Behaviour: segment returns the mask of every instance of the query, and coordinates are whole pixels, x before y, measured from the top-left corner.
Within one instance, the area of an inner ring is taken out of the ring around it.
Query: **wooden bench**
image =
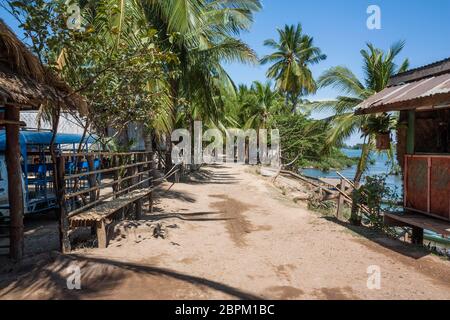
[[[151,153],[147,152],[113,153],[97,152],[89,152],[78,154],[62,154],[57,157],[57,182],[58,207],[60,220],[61,248],[62,252],[70,252],[71,246],[68,231],[79,227],[91,227],[98,239],[98,245],[101,249],[108,245],[107,224],[111,222],[116,214],[128,207],[132,206],[137,219],[141,217],[143,200],[148,197],[150,210],[152,211],[152,198],[153,184],[152,171],[153,157]],[[75,172],[67,172],[66,163],[79,163],[86,160],[88,169]],[[95,161],[99,162],[99,166],[95,166]],[[104,178],[98,179],[101,174]],[[87,183],[81,185],[82,181]]]
[[[152,202],[151,196],[152,190],[150,189],[142,189],[133,191],[118,198],[108,201],[89,210],[87,210],[69,218],[70,228],[85,227],[90,227],[95,228],[98,241],[98,248],[106,248],[108,244],[108,238],[106,225],[108,224],[108,219],[110,219],[117,213],[126,207],[132,204],[135,204],[136,219],[140,219],[142,211],[143,199],[149,196],[149,204],[151,208]]]
[[[436,232],[438,234],[445,236],[450,236],[450,222],[440,219],[428,216],[424,214],[416,212],[409,211],[405,211],[400,213],[384,213],[384,221],[385,225],[393,227],[411,227],[413,231],[413,243],[416,243],[420,244],[423,240],[423,231],[424,229]]]

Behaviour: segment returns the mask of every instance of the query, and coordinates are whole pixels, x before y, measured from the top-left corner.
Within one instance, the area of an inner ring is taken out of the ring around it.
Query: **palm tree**
[[[282,105],[280,102],[280,96],[278,92],[273,90],[270,83],[262,83],[258,81],[255,81],[250,88],[250,92],[251,98],[244,103],[241,110],[244,119],[246,119],[244,127],[256,129],[259,133],[259,129],[267,129],[270,118],[282,111]]]
[[[127,37],[123,30],[123,26],[127,24],[130,17],[143,14],[148,23],[139,22],[134,28],[152,34],[156,32],[160,40],[158,44],[161,48],[175,53],[177,57],[172,64],[166,65],[172,106],[170,114],[165,111],[159,112],[153,121],[153,126],[157,128],[167,128],[166,133],[168,150],[166,160],[170,167],[170,133],[175,126],[188,124],[193,129],[193,121],[200,118],[204,121],[217,122],[223,103],[220,98],[222,91],[234,92],[234,84],[222,65],[224,61],[229,62],[236,61],[257,63],[256,55],[247,45],[236,37],[244,30],[248,30],[253,21],[253,13],[261,9],[260,0],[103,0],[110,6],[114,6],[116,14],[112,16],[112,20],[104,19],[113,25],[116,37]],[[94,12],[98,3],[88,1]]]
[[[364,135],[364,141],[362,149],[362,153],[358,164],[354,180],[357,187],[361,180],[363,174],[366,169],[370,153],[374,148],[375,135],[367,130],[368,125],[373,117],[378,117],[384,115],[354,115],[354,108],[366,99],[376,93],[386,88],[388,82],[391,77],[408,69],[409,65],[408,59],[405,59],[399,67],[395,62],[395,60],[406,44],[402,41],[393,44],[387,52],[374,47],[371,43],[367,43],[367,49],[360,50],[363,57],[364,71],[364,83],[360,81],[356,75],[346,67],[340,66],[331,68],[323,73],[318,80],[318,86],[323,87],[331,86],[338,89],[345,95],[339,96],[335,100],[319,102],[314,103],[313,106],[320,109],[327,108],[332,110],[336,114],[330,118],[332,127],[327,140],[327,146],[333,146],[340,145],[355,132],[361,130]],[[358,219],[352,211],[352,221],[358,223]]]
[[[309,67],[326,59],[326,55],[322,54],[321,49],[314,46],[314,39],[303,33],[302,27],[299,23],[297,26],[292,25],[290,26],[286,25],[283,30],[278,29],[279,36],[279,40],[270,39],[265,41],[264,45],[276,50],[271,54],[266,56],[261,60],[261,64],[272,64],[267,73],[268,78],[275,79],[277,89],[285,95],[286,103],[290,102],[294,111],[301,96],[316,92],[317,87]]]
[[[174,65],[174,70],[179,71],[179,76],[171,80],[172,95],[174,104],[172,119],[174,124],[176,119],[188,124],[193,131],[193,121],[200,118],[204,121],[217,122],[224,105],[220,98],[223,91],[234,92],[234,84],[229,76],[222,66],[222,62],[257,62],[256,55],[247,45],[236,37],[243,31],[248,30],[253,21],[253,13],[261,8],[260,0],[255,0],[143,0],[147,18],[155,25],[164,44],[169,46],[177,54],[180,61],[180,65]]]

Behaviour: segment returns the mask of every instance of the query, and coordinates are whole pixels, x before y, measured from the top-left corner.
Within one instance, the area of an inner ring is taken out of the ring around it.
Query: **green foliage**
[[[395,118],[388,114],[384,113],[382,114],[369,117],[366,124],[362,128],[362,130],[366,135],[371,134],[383,134],[390,133],[392,129],[393,130],[395,129],[396,125],[397,122]]]
[[[289,163],[295,160],[293,167],[296,168],[313,167],[325,170],[334,169],[341,169],[355,164],[355,160],[346,156],[337,148],[331,148],[326,154],[322,150],[327,138],[327,132],[330,128],[328,122],[317,120],[313,120],[302,114],[285,114],[274,117],[271,123],[271,127],[279,129],[280,133],[282,153],[282,158],[284,163]]]
[[[363,151],[357,167],[357,171],[354,180],[359,183],[363,173],[367,167],[369,155],[371,151],[375,150],[374,135],[367,130],[369,120],[373,121],[375,117],[371,115],[354,115],[354,108],[373,94],[382,90],[386,87],[390,78],[397,73],[407,70],[409,64],[408,60],[404,60],[400,67],[394,62],[404,46],[404,42],[397,42],[391,46],[387,52],[376,48],[371,44],[367,44],[367,49],[361,50],[364,66],[364,80],[362,83],[355,74],[347,68],[342,66],[333,67],[326,71],[319,77],[318,82],[319,87],[332,87],[341,91],[343,95],[334,100],[315,102],[308,105],[311,109],[322,110],[327,109],[332,111],[334,115],[328,119],[331,125],[327,139],[326,148],[331,147],[340,146],[353,134],[360,130],[362,131],[365,140],[362,149]],[[379,129],[385,129],[380,122]],[[375,118],[375,123],[379,120]]]
[[[222,94],[234,94],[234,85],[222,66],[222,62],[256,62],[256,55],[248,46],[237,38],[241,31],[248,30],[253,20],[253,13],[261,8],[259,0],[210,1],[206,0],[157,0],[153,1],[125,0],[73,1],[82,7],[82,26],[85,32],[68,30],[66,23],[69,16],[66,0],[48,1],[44,0],[20,1],[2,0],[2,4],[19,20],[27,38],[31,40],[32,49],[39,57],[42,63],[53,68],[79,93],[85,96],[90,105],[89,121],[100,135],[105,134],[107,126],[119,130],[132,121],[142,122],[157,133],[169,133],[176,125],[185,126],[193,119],[198,118],[216,123],[223,107]]]
[[[395,207],[398,200],[398,196],[397,192],[389,187],[386,182],[387,175],[367,176],[365,183],[358,189],[354,190],[352,197],[354,202],[367,208],[369,212],[365,217],[370,226],[379,229],[383,229],[384,227],[383,218],[381,214],[384,211],[388,211]]]
[[[139,1],[127,1],[119,2],[115,0],[101,0],[96,2],[95,6],[87,6],[82,13],[85,32],[68,30],[66,23],[68,18],[66,1],[49,1],[36,0],[9,2],[10,10],[18,20],[22,22],[21,26],[32,42],[32,50],[39,56],[42,63],[51,67],[77,92],[83,95],[89,103],[90,111],[87,119],[101,136],[109,126],[119,131],[132,121],[142,121],[150,124],[157,114],[170,107],[170,98],[166,83],[177,75],[175,71],[167,72],[167,65],[177,65],[179,61],[176,55],[169,50],[162,50],[159,42],[141,9]]]
[[[335,213],[336,211],[336,202],[331,200],[329,201],[324,201],[321,199],[314,197],[312,197],[312,198],[308,200],[308,209],[315,211],[324,215],[331,215]]]
[[[180,60],[180,76],[170,82],[171,94],[175,100],[171,117],[172,127],[191,127],[193,120],[200,119],[206,123],[218,125],[218,119],[223,112],[224,104],[222,96],[234,95],[234,84],[222,65],[223,62],[234,62],[253,63],[257,61],[255,53],[237,37],[242,31],[249,30],[253,20],[253,13],[261,8],[260,0],[221,0],[217,1],[201,0],[157,0],[145,2],[145,11],[147,19],[153,23],[159,31],[158,35],[162,39],[168,39],[171,49],[176,53]]]

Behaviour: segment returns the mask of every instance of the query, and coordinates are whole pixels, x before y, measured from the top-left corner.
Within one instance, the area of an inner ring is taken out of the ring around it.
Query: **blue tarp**
[[[19,131],[19,141],[21,146],[22,154],[26,154],[26,145],[50,145],[53,134],[52,132],[23,131]],[[81,134],[77,134],[57,133],[55,140],[55,144],[76,144],[80,143],[82,136]],[[4,151],[6,147],[6,134],[5,130],[0,130],[0,151]],[[92,136],[88,136],[88,137],[84,139],[83,143],[96,143],[96,138]]]

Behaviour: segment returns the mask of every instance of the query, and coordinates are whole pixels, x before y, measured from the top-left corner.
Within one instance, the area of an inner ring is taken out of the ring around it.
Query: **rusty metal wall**
[[[432,216],[443,218],[450,221],[450,156],[426,155],[407,155],[405,161],[406,165],[405,186],[405,207],[417,210]]]

